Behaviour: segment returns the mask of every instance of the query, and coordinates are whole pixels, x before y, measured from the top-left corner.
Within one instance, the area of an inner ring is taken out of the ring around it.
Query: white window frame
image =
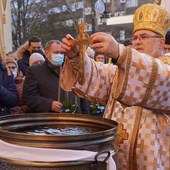
[[[125,40],[125,30],[120,30],[120,40]]]
[[[73,24],[73,20],[66,20],[65,23],[66,21],[66,26],[67,26],[71,27]]]
[[[76,11],[76,3],[73,3],[71,7],[71,11],[74,12]]]
[[[125,3],[127,1],[125,0],[120,0],[120,3]]]
[[[126,3],[126,7],[137,7],[138,5],[138,0],[127,0]]]
[[[86,32],[88,32],[92,31],[92,24],[88,24],[86,27]]]
[[[92,11],[91,7],[88,7],[84,9],[84,14],[86,15],[90,15]]]
[[[111,3],[112,0],[103,0],[104,3]]]
[[[84,7],[84,2],[82,0],[81,2],[77,2],[76,5],[76,9],[83,9]]]
[[[68,9],[69,8],[65,5],[62,5],[62,12],[66,12]]]
[[[84,18],[79,18],[78,20],[78,24],[84,23]]]

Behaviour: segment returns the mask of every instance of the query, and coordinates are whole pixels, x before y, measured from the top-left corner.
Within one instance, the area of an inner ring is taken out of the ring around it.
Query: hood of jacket
[[[22,59],[23,57],[24,52],[27,51],[28,51],[28,41],[26,42],[17,49],[16,54],[19,59]]]

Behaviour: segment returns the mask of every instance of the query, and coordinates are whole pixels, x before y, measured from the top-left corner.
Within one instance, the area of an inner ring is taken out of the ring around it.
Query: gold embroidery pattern
[[[119,124],[118,131],[117,130],[118,135],[115,140],[115,142],[119,148],[120,146],[120,144],[122,144],[124,140],[127,140],[129,135],[126,130],[125,128],[124,130],[123,124]]]
[[[138,140],[137,137],[139,129],[140,122],[142,113],[142,108],[140,107],[139,106],[136,114],[135,123],[134,121],[134,126],[130,142],[129,157],[129,170],[137,170],[137,160],[136,156],[137,140]]]
[[[93,67],[93,63],[91,61],[91,69],[90,82],[92,82],[93,74],[93,69],[94,71]],[[85,95],[85,98],[89,90],[90,84],[89,82]]]
[[[124,49],[124,53],[121,57],[120,55],[119,58],[116,64],[116,65],[120,66],[125,60],[127,56],[127,51],[128,47],[126,47],[125,51]]]
[[[158,71],[158,66],[156,61],[153,57],[153,65],[151,75],[148,86],[146,90],[145,96],[144,97],[142,101],[139,105],[139,106],[143,106],[147,101],[149,97],[149,95],[150,95],[155,83],[157,77]]]
[[[169,140],[170,138],[170,131],[164,130],[168,127],[159,122],[158,117],[158,113],[154,113],[150,110],[142,109],[142,114],[140,119],[140,123],[138,133],[137,144],[135,144],[136,148],[135,149],[136,154],[137,168],[135,169],[134,167],[134,170],[142,170],[160,169],[169,170],[170,164],[169,160],[170,160],[170,146]],[[136,106],[124,108],[121,104],[116,101],[116,105],[111,99],[108,104],[106,109],[107,109],[105,114],[104,117],[110,119],[117,121],[119,123],[123,124],[125,129],[126,129],[129,134],[129,136],[128,140],[124,140],[123,144],[120,145],[119,151],[117,154],[116,160],[117,164],[117,170],[132,170],[130,169],[129,168],[129,154],[128,154],[132,146],[130,148],[131,142],[131,137],[133,132],[135,120],[136,120],[136,116],[139,107]],[[164,114],[160,113],[159,114],[164,117]],[[111,108],[114,107],[114,110]]]
[[[121,100],[123,97],[125,93],[127,87],[128,79],[129,72],[131,63],[132,56],[131,58],[132,54],[132,52],[131,48],[127,48],[127,50],[125,54],[126,54],[127,61],[126,70],[125,80],[123,85],[122,90],[118,98],[118,100]]]
[[[103,99],[100,98],[99,100],[99,98],[88,95],[87,96],[87,92],[86,94],[78,88],[74,87],[72,87],[72,89],[77,95],[78,93],[80,97],[84,97],[91,101],[94,101],[104,104],[106,103],[108,99],[106,98],[101,98]]]

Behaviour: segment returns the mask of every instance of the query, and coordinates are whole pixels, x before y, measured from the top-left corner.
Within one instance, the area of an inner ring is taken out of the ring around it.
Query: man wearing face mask
[[[81,105],[80,98],[75,95],[74,93],[70,92],[66,92],[60,88],[60,69],[64,61],[64,55],[60,53],[61,49],[61,42],[57,40],[52,40],[48,42],[47,41],[45,48],[45,56],[46,58],[44,63],[34,66],[32,66],[28,68],[24,84],[23,93],[23,100],[25,104],[31,108],[33,112],[37,113],[48,112],[69,112],[84,113],[89,114],[89,106],[87,100],[86,103],[87,105],[83,104],[83,106]],[[63,106],[69,102],[73,105],[77,105],[79,106],[74,108],[76,109],[71,111],[72,108],[68,108],[63,110]]]
[[[43,55],[44,57],[44,54],[42,46],[42,40],[37,36],[33,36],[27,41],[29,42],[27,42],[20,47],[18,49],[16,52],[17,57],[19,58],[17,62],[18,64],[18,68],[20,72],[21,70],[24,77],[26,74],[27,69],[29,66],[29,59],[32,53],[39,53]]]

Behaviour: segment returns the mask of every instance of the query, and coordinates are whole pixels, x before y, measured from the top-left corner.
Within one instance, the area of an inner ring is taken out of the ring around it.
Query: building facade
[[[140,6],[146,3],[153,3],[153,0],[81,0],[77,1],[73,0],[67,0],[67,5],[63,0],[63,5],[61,4],[60,8],[58,7],[54,7],[55,14],[56,20],[61,19],[61,13],[63,13],[62,16],[63,21],[66,25],[71,27],[76,22],[77,24],[86,22],[87,26],[86,30],[89,35],[90,35],[95,32],[102,31],[109,33],[114,36],[117,40],[119,42],[120,42],[128,38],[131,38],[132,34],[133,24],[133,15],[136,9]],[[104,10],[101,5],[97,11],[95,7],[96,3],[103,3],[104,5]],[[74,19],[70,17],[69,12],[67,11],[71,10],[72,12],[72,16],[74,16]]]
[[[133,22],[133,15],[136,9],[140,6],[146,3],[153,3],[153,0],[56,0],[58,1],[50,0],[30,0],[30,5],[35,4],[41,4],[44,10],[38,11],[42,19],[38,21],[34,27],[43,28],[41,29],[47,28],[47,32],[42,31],[38,29],[38,33],[43,32],[40,36],[45,42],[49,39],[43,37],[49,37],[50,40],[53,36],[60,38],[65,36],[65,32],[70,33],[75,37],[78,33],[78,29],[77,24],[87,22],[86,32],[90,35],[95,32],[102,31],[109,33],[115,37],[118,42],[120,42],[131,37],[132,36]],[[10,1],[6,0],[7,6],[6,11],[7,23],[3,25],[5,38],[4,37],[5,45],[5,52],[11,51],[12,47],[11,27],[11,15],[12,8],[10,11]],[[100,9],[96,10],[96,3],[100,3],[98,2],[103,2],[104,8],[99,5]],[[33,20],[36,14],[28,14],[29,20]],[[16,0],[15,1],[11,1],[11,3],[18,1]],[[21,36],[25,35],[24,31]],[[25,41],[28,37],[26,35]],[[47,33],[47,36],[43,35]],[[160,4],[163,0],[158,3]],[[27,29],[22,29],[25,31]],[[0,0],[1,1],[6,1],[4,0]],[[28,23],[26,19],[26,23]],[[2,2],[1,5],[2,8]],[[49,27],[46,26],[49,25]],[[17,28],[12,28],[13,29]]]

